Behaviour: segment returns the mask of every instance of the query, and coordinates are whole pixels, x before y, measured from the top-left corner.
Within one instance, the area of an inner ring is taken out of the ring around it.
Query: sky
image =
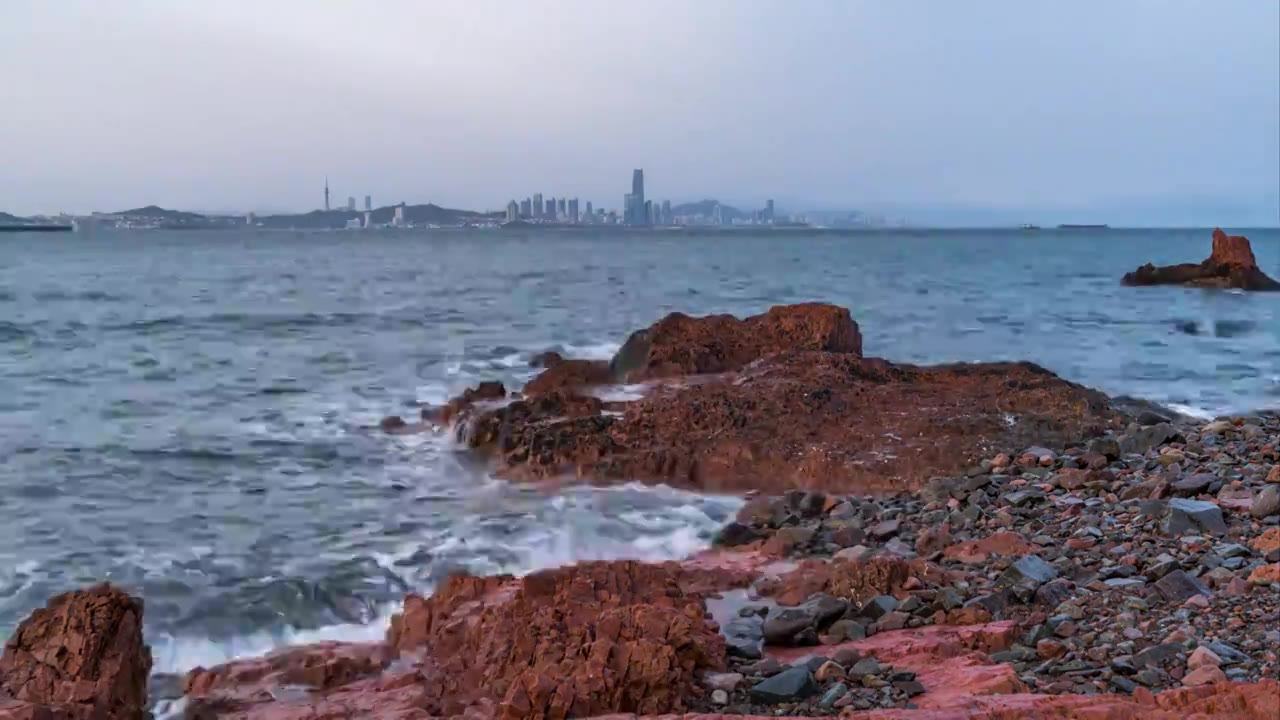
[[[1273,0],[973,0],[529,0],[268,0],[173,2],[169,0],[0,0],[0,212],[110,211],[150,204],[193,210],[308,210],[321,206],[326,175],[336,203],[371,193],[376,204],[431,202],[451,207],[494,209],[537,192],[619,207],[635,166],[645,168],[648,196],[682,201],[713,197],[749,208],[771,197],[785,210],[857,209],[941,224],[1031,221],[1245,226],[1280,224],[1280,3]]]

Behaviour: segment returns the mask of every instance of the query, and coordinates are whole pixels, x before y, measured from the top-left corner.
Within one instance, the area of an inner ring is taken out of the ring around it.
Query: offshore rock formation
[[[24,621],[5,645],[0,662],[0,718],[101,718],[105,720],[129,720],[142,718],[146,709],[146,687],[151,665],[150,650],[142,642],[142,602],[107,584],[56,596]]]
[[[667,483],[709,492],[780,491],[797,487],[837,491],[910,489],[931,476],[962,472],[998,448],[1080,441],[1117,426],[1122,417],[1101,394],[1063,380],[1030,363],[963,364],[921,367],[861,357],[861,332],[845,309],[819,303],[779,307],[742,321],[728,316],[696,318],[674,313],[632,336],[609,364],[567,360],[549,368],[526,385],[524,400],[464,415],[458,427],[459,440],[496,457],[500,474],[515,479],[577,477],[599,482],[636,480]],[[643,398],[606,406],[584,394],[609,381],[651,381]]]
[[[1206,288],[1229,288],[1256,291],[1280,291],[1280,283],[1269,277],[1258,268],[1248,239],[1243,236],[1229,236],[1220,229],[1214,229],[1211,255],[1201,263],[1157,267],[1151,264],[1147,264],[1124,276],[1121,283],[1132,286],[1173,285]]]

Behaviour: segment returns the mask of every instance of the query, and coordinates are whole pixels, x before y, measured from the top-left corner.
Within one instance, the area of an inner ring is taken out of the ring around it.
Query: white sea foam
[[[447,566],[454,560],[477,574],[523,574],[590,560],[631,559],[657,561],[685,558],[707,547],[714,529],[742,503],[738,498],[697,496],[669,488],[630,484],[612,488],[572,487],[550,498],[531,492],[524,517],[528,521],[526,529],[509,537],[482,532],[481,525],[494,520],[481,515],[465,518],[441,534],[407,540],[394,550],[373,555],[379,564],[391,570],[427,545],[433,558]],[[312,629],[285,628],[276,632],[258,632],[227,639],[169,635],[149,636],[157,673],[183,673],[197,666],[210,666],[240,658],[259,656],[283,647],[325,641],[372,642],[384,637],[391,616],[401,608],[398,602],[379,607],[368,624],[341,624]],[[614,504],[639,505],[606,517],[601,508]],[[519,492],[510,486],[497,482],[481,486],[492,492]],[[430,581],[423,579],[413,590],[429,594]]]

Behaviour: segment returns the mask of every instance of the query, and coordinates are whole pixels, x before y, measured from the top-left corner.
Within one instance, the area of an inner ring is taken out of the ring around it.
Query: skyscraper
[[[556,198],[552,197],[547,199],[544,214],[545,219],[549,220],[554,222],[557,218],[556,210],[557,206]]]
[[[516,222],[519,218],[519,207],[515,200],[511,200],[507,205],[506,210],[506,222]]]
[[[775,220],[775,214],[774,199],[767,199],[764,215],[764,222],[768,224],[773,224]]]
[[[347,203],[347,210],[353,213],[356,209],[356,200],[354,196],[349,196]]]
[[[588,222],[594,222],[595,220],[592,202],[587,200],[585,214]]]
[[[533,204],[533,210],[532,217],[540,219],[544,217],[544,212],[543,197],[541,193],[535,193],[533,196],[532,206]]]
[[[370,195],[364,195],[364,211],[368,212],[372,211],[372,199]]]
[[[405,214],[405,203],[401,202],[395,209],[394,212],[393,225],[396,227],[403,227],[406,225]]]
[[[674,224],[673,219],[671,204],[670,200],[664,200],[662,204],[661,220],[660,224],[666,225],[670,225]]]
[[[571,198],[567,203],[568,222],[574,224],[579,223],[579,202],[577,198]]]
[[[563,221],[567,219],[567,203],[565,198],[559,198],[557,201],[557,211],[556,216],[558,220]]]
[[[624,222],[633,225],[641,225],[650,223],[645,206],[644,175],[643,169],[633,169],[632,190],[629,196],[630,200],[624,207]]]
[[[532,210],[532,201],[530,198],[526,198],[521,201],[521,216],[525,218],[529,218],[533,217]]]
[[[330,209],[330,191],[328,182],[327,175],[325,179],[324,196],[324,209],[327,213]]]

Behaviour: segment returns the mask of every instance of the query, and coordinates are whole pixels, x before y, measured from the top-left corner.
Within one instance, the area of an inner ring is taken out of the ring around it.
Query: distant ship
[[[1080,230],[1084,229],[1091,230],[1100,230],[1109,228],[1108,224],[1060,224],[1057,229],[1068,230]]]
[[[1021,225],[1020,224],[1020,229],[1025,230],[1032,230],[1032,231],[1041,229],[1041,227],[1034,224],[1026,223]]]

